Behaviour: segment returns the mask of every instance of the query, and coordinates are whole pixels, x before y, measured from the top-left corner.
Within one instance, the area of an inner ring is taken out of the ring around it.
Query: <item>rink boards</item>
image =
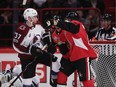
[[[0,72],[5,71],[3,70],[9,69],[18,64],[20,64],[19,57],[18,59],[18,54],[14,51],[12,50],[14,49],[9,49],[8,47],[7,49],[3,49],[1,50],[0,48]],[[36,72],[39,76],[38,80],[39,78],[40,80],[40,87],[51,87],[49,84],[50,69],[51,68],[44,66],[46,65],[40,64],[38,64],[36,68]],[[73,73],[68,79],[68,87],[73,87],[74,75]],[[62,55],[58,53],[54,54],[59,58],[59,61]]]

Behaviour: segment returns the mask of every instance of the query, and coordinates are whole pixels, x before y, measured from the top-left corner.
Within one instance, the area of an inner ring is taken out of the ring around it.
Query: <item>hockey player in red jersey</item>
[[[65,70],[62,70],[65,72],[67,72],[67,74],[66,76],[63,72],[62,74],[62,71],[60,71],[58,73],[58,77],[57,75],[56,82],[57,80],[56,84],[62,84],[66,85],[66,81],[67,81],[69,75],[71,75],[74,71],[73,67],[72,66],[70,61],[69,60],[69,55],[68,50],[69,52],[68,43],[66,40],[65,33],[66,31],[61,29],[57,27],[56,26],[55,30],[52,35],[52,40],[53,38],[54,43],[56,43],[56,47],[57,46],[59,50],[62,55],[62,57],[60,61],[61,67],[65,68]],[[68,73],[66,68],[67,68],[67,67],[67,65],[69,70]]]
[[[66,31],[59,28],[55,26],[52,26],[52,20],[51,22],[52,18],[51,20],[45,20],[44,24],[44,28],[45,26],[46,31],[50,31],[52,38],[51,38],[53,42],[51,43],[56,46],[57,50],[58,48],[59,50],[62,55],[62,57],[60,61],[60,65],[64,67],[65,67],[64,64],[65,61],[65,64],[68,64],[70,68],[70,72],[69,70],[68,73],[69,75],[73,73],[75,71],[71,68],[74,68],[69,65],[70,63],[70,61],[68,59],[69,55],[68,54],[69,47],[68,49],[67,45],[68,47],[67,42],[65,35],[65,33]],[[58,76],[59,74],[62,75],[62,72],[58,71],[60,72],[55,73],[57,72],[50,72],[54,74],[52,75],[56,78],[52,78],[52,79],[54,86],[52,87],[57,87],[58,82],[56,81],[59,79],[59,81],[61,81],[63,80],[58,78]],[[56,15],[52,17],[54,18],[52,19],[59,19],[60,21],[60,16]],[[54,67],[60,67],[58,64]],[[48,40],[44,41],[47,42],[48,42]],[[65,77],[68,78],[68,76]]]
[[[67,16],[66,15],[67,20],[64,22],[65,21],[60,21],[56,19],[54,20],[53,21],[55,27],[58,28],[62,29],[63,33],[60,35],[65,34],[62,36],[64,37],[60,36],[65,39],[65,42],[68,42],[68,44],[66,44],[69,49],[66,54],[68,54],[68,57],[67,57],[69,61],[69,64],[68,64],[64,62],[63,67],[61,63],[60,73],[59,71],[58,75],[58,83],[57,87],[66,87],[67,77],[68,76],[73,72],[69,73],[67,72],[72,71],[74,72],[76,69],[78,72],[79,78],[81,82],[82,82],[84,87],[94,87],[93,81],[90,78],[90,68],[89,70],[90,65],[90,61],[97,58],[97,55],[93,49],[89,44],[88,36],[82,23],[78,21],[77,22],[78,16],[78,14],[74,12],[69,12]],[[53,39],[56,40],[56,38],[54,35]],[[57,39],[58,41],[58,36]],[[61,40],[60,43],[62,42]]]
[[[26,21],[25,23],[19,24],[19,25],[15,33],[14,32],[13,44],[13,48],[18,52],[18,56],[20,59],[21,64],[22,68],[22,71],[25,71],[22,76],[23,81],[22,84],[23,82],[23,87],[32,87],[32,79],[35,75],[35,72],[36,66],[39,62],[40,63],[44,64],[48,66],[51,66],[51,62],[52,60],[55,64],[55,61],[57,64],[57,58],[53,55],[45,51],[43,51],[45,46],[46,46],[43,41],[43,38],[42,37],[45,32],[44,28],[40,25],[38,18],[38,14],[36,10],[32,8],[28,8],[24,10],[23,16]]]

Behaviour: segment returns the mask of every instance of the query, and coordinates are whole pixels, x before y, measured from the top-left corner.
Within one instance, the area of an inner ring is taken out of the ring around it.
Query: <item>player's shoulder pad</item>
[[[24,30],[29,27],[27,25],[23,23],[19,23],[18,26],[18,30]]]

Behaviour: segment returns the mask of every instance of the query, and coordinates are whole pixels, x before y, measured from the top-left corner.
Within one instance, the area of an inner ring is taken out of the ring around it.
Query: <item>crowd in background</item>
[[[27,1],[26,5],[22,5],[22,1],[24,0],[1,0],[0,3],[0,24],[10,24],[6,26],[2,25],[0,25],[0,39],[6,38],[11,39],[16,26],[15,25],[11,26],[9,25],[12,24],[16,24],[23,21],[22,17],[22,13],[21,11],[13,10],[5,10],[2,8],[27,8],[29,7],[34,8],[40,10],[38,9],[49,8],[83,8],[95,8],[99,9],[99,11],[95,10],[78,10],[76,11],[79,15],[80,18],[79,18],[81,22],[85,25],[86,30],[88,33],[90,39],[95,35],[96,31],[98,28],[100,24],[100,16],[104,14],[105,13],[111,13],[113,18],[112,22],[113,26],[116,26],[115,23],[115,0],[109,1],[111,0],[27,0]],[[56,11],[53,10],[49,11],[45,11],[43,16],[43,20],[48,19],[50,19],[51,16],[55,14],[60,15],[61,15],[63,19],[65,16],[65,12],[67,11]],[[5,43],[0,43],[3,44]],[[18,17],[17,15],[18,13]]]

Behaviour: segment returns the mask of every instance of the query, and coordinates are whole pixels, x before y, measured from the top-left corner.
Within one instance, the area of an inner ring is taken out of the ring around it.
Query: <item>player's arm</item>
[[[80,26],[80,24],[76,25],[70,22],[65,22],[59,21],[57,25],[59,27],[64,30],[68,31],[74,34],[79,32]]]
[[[13,40],[13,47],[15,50],[16,51],[21,54],[30,54],[28,52],[29,40],[25,39],[26,36],[24,35],[27,35],[28,32],[27,31],[28,28],[23,24],[20,24],[17,29],[15,33],[14,31]]]
[[[56,44],[54,43],[52,38],[50,34],[47,32],[48,33],[44,33],[42,37],[43,43],[46,44],[47,44],[47,52],[54,54],[56,51]]]

